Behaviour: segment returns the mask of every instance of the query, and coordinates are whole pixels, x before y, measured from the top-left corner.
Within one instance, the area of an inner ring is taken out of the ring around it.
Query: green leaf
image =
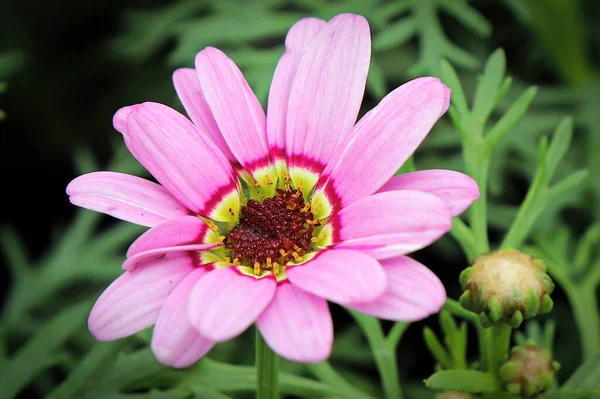
[[[256,368],[248,366],[237,366],[220,363],[212,360],[208,358],[204,358],[201,362],[189,369],[186,380],[182,384],[183,387],[188,387],[193,391],[209,387],[222,392],[252,392],[256,390]],[[282,394],[293,394],[302,397],[337,397],[363,399],[370,397],[363,393],[351,395],[345,393],[343,394],[335,388],[321,382],[281,372],[279,376],[280,390]]]
[[[85,385],[102,373],[105,373],[108,368],[116,359],[118,353],[124,344],[124,340],[109,342],[98,342],[88,353],[74,370],[68,375],[67,379],[47,396],[47,399],[64,399],[74,397],[76,398]]]
[[[476,393],[490,393],[497,390],[495,377],[491,374],[472,370],[444,370],[436,373],[429,377],[425,382],[426,386],[435,390],[449,390],[461,392]]]
[[[438,2],[439,6],[453,16],[467,28],[481,36],[486,36],[490,35],[492,28],[491,24],[477,11],[473,8],[469,6],[467,2],[463,0],[448,1],[444,0]]]
[[[469,115],[469,111],[467,102],[462,85],[452,65],[447,60],[442,60],[440,66],[441,76],[442,80],[452,91],[451,100],[457,111],[463,118]]]
[[[588,267],[592,260],[593,251],[600,248],[600,222],[599,222],[589,227],[579,240],[579,242],[574,259],[574,264],[578,270],[582,270],[587,267]]]
[[[440,325],[442,329],[443,334],[448,337],[452,337],[457,331],[457,326],[453,318],[449,312],[445,310],[442,310],[439,315]]]
[[[502,85],[505,73],[506,63],[505,55],[503,49],[498,49],[490,56],[485,66],[483,75],[477,86],[473,106],[473,116],[477,121],[483,125],[487,120],[496,105],[496,101],[497,95]]]
[[[386,26],[373,40],[373,51],[382,51],[401,46],[409,40],[416,32],[416,20],[412,17],[405,17],[390,25]]]
[[[168,369],[158,362],[150,349],[140,350],[126,355],[119,358],[114,366],[103,375],[99,383],[102,386],[108,386],[117,391],[132,387],[136,383],[141,380],[151,378],[161,371]]]
[[[593,388],[600,389],[600,353],[596,353],[592,358],[579,367],[563,385],[560,391],[565,392]]]
[[[547,166],[548,172],[548,177],[551,178],[559,164],[567,152],[571,144],[573,123],[571,117],[566,117],[560,122],[555,131],[552,141],[548,150]]]
[[[386,340],[392,348],[397,348],[398,345],[404,333],[410,324],[407,322],[396,322],[391,329],[386,338]]]
[[[519,97],[510,107],[508,110],[490,130],[485,139],[486,143],[486,150],[490,151],[504,138],[526,113],[537,92],[537,87],[531,87],[524,92]]]
[[[452,42],[446,39],[443,42],[443,48],[447,58],[452,61],[457,65],[469,69],[473,69],[478,68],[480,64],[479,60],[470,53]]]
[[[2,227],[0,230],[0,246],[3,255],[6,259],[14,278],[19,279],[24,277],[28,270],[28,255],[24,244],[14,229],[7,227]]]
[[[579,170],[564,178],[550,188],[550,195],[553,199],[557,199],[562,197],[567,194],[572,193],[574,189],[578,188],[583,182],[589,174],[588,170],[582,169],[584,170]]]
[[[368,74],[367,83],[367,88],[375,98],[380,99],[384,97],[387,93],[386,82],[385,74],[375,59],[372,59]]]
[[[74,161],[78,174],[83,174],[88,173],[99,170],[100,168],[96,159],[93,153],[90,149],[86,147],[87,148],[79,148],[75,150],[74,155]]]
[[[396,175],[400,174],[413,172],[417,170],[414,163],[414,159],[411,155],[404,163],[401,167],[396,173]]]
[[[87,301],[71,307],[65,310],[37,331],[34,337],[30,340],[12,357],[8,360],[0,375],[0,399],[12,398],[37,377],[48,365],[48,361],[64,343],[67,339],[83,326],[91,307]]]
[[[442,368],[448,369],[452,366],[452,362],[449,354],[447,351],[438,339],[433,331],[429,328],[425,327],[423,331],[424,339],[425,343],[429,350],[435,358]]]

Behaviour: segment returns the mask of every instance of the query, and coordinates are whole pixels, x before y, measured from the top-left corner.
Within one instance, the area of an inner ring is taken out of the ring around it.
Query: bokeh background
[[[536,233],[553,235],[566,228],[572,243],[600,219],[600,88],[598,81],[600,46],[600,3],[595,0],[376,0],[271,0],[81,1],[65,0],[54,2],[3,0],[0,5],[0,82],[2,207],[1,216],[3,257],[1,287],[3,312],[0,336],[8,355],[15,353],[44,325],[70,304],[93,300],[118,272],[125,248],[141,230],[73,208],[65,195],[66,183],[82,172],[107,168],[141,174],[145,173],[123,149],[120,135],[111,126],[112,115],[119,107],[148,100],[166,103],[181,109],[171,83],[172,70],[183,66],[192,67],[195,54],[207,45],[221,48],[237,62],[264,105],[275,65],[283,50],[283,39],[288,28],[301,17],[315,16],[327,19],[340,12],[354,12],[366,16],[372,26],[373,56],[363,114],[388,92],[414,76],[440,74],[439,63],[445,58],[455,67],[469,96],[488,56],[497,48],[503,48],[513,85],[499,106],[498,116],[529,86],[539,86],[538,94],[524,119],[517,125],[493,157],[490,180],[490,218],[492,242],[500,239],[522,202],[535,171],[539,138],[552,132],[562,118],[571,114],[575,127],[573,144],[558,173],[562,176],[582,167],[591,172],[585,182],[546,212],[536,225]],[[367,385],[378,377],[359,331],[352,327],[350,318],[342,309],[334,308],[336,329],[342,335],[332,362]],[[21,397],[43,395],[61,381],[94,344],[82,323],[76,338],[48,355],[63,357],[30,361],[51,361],[52,365],[21,393]],[[447,118],[439,123],[415,156],[415,167],[462,169],[459,137]],[[410,327],[399,349],[400,373],[420,395],[420,381],[432,372],[435,364],[422,342],[422,328],[425,324],[439,331],[436,316]],[[581,362],[577,328],[568,301],[559,286],[555,295],[555,309],[547,318],[557,322],[555,351],[565,377]],[[467,261],[451,237],[415,255],[439,275],[453,299],[461,295],[457,277]],[[216,350],[216,357],[235,363],[252,363],[252,337],[245,336]]]

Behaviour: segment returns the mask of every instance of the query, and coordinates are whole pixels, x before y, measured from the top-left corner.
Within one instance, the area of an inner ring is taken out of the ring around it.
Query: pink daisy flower
[[[449,106],[450,90],[436,78],[418,78],[393,91],[355,125],[366,83],[371,51],[369,25],[362,16],[341,14],[327,22],[312,17],[298,21],[288,32],[285,52],[275,70],[266,114],[234,62],[216,48],[206,48],[196,56],[196,69],[179,69],[173,74],[174,86],[191,120],[163,104],[145,103],[122,108],[115,114],[114,125],[135,157],[161,184],[114,172],[98,172],[79,176],[66,189],[73,204],[151,228],[130,246],[123,268],[127,271],[106,289],[94,306],[89,319],[90,332],[101,341],[119,339],[155,325],[151,344],[158,361],[176,367],[187,367],[208,352],[215,342],[231,339],[255,323],[269,346],[278,354],[293,361],[320,362],[330,355],[334,331],[327,300],[383,319],[413,321],[439,311],[446,298],[443,285],[429,269],[404,255],[430,244],[451,229],[451,217],[462,212],[480,195],[474,180],[460,173],[442,170],[421,171],[392,177]]]

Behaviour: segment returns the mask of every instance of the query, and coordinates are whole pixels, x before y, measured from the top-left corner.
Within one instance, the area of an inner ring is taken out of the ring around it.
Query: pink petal
[[[346,306],[377,317],[389,320],[413,322],[424,318],[439,311],[445,302],[446,298],[446,293],[443,285],[434,273],[420,263],[410,258],[402,256],[381,261],[388,279],[388,286],[384,294],[373,301],[369,302],[350,304]]]
[[[189,252],[191,257],[197,257],[198,252],[212,249],[218,247],[220,244],[211,244],[199,243],[201,244],[177,245],[179,246],[164,247],[153,249],[138,253],[130,257],[123,263],[122,268],[127,271],[132,271],[143,264],[151,260],[163,257],[165,254],[169,254],[185,252]]]
[[[313,172],[319,173],[340,143],[345,141],[351,132],[361,105],[369,67],[371,47],[369,25],[364,17],[350,14],[341,14],[328,21],[311,39],[301,59],[291,88],[287,110],[286,131],[285,136],[288,161],[291,166],[304,166],[303,160],[309,159],[313,165]]]
[[[269,165],[268,154],[269,154],[266,136],[266,117],[261,105],[246,81],[242,73],[231,59],[226,56],[223,52],[215,48],[208,47],[196,55],[196,70],[203,93],[221,132],[230,149],[237,159],[246,170],[251,173],[257,169]]]
[[[77,177],[67,185],[66,193],[70,196],[69,200],[75,205],[88,209],[104,213],[129,222],[151,227],[159,224],[169,219],[189,214],[187,208],[178,201],[163,187],[155,183],[138,177],[116,172],[94,172]]]
[[[196,71],[190,68],[180,68],[173,73],[173,82],[178,95],[188,115],[201,132],[209,136],[231,163],[236,163],[237,161],[228,146],[220,131],[202,92]]]
[[[394,176],[378,190],[381,192],[399,190],[412,190],[426,192],[434,195],[442,199],[448,207],[453,217],[457,216],[467,209],[472,203],[480,197],[479,189],[476,182],[471,177],[459,172],[448,170],[423,170]]]
[[[102,294],[96,302],[89,317],[88,324],[90,331],[98,340],[107,341],[122,338],[138,332],[154,324],[166,299],[184,277],[193,271],[193,261],[188,255],[168,255],[163,258],[149,262],[134,272],[126,272],[114,281]]]
[[[285,145],[285,125],[288,101],[293,80],[295,76],[299,63],[310,40],[314,35],[326,22],[316,18],[304,18],[295,23],[290,29],[286,37],[286,50],[279,62],[275,71],[269,94],[268,102],[267,123],[267,140],[273,155],[277,156],[284,151]]]
[[[124,135],[125,143],[131,152],[152,174],[168,190],[182,203],[197,214],[208,216],[215,204],[226,194],[238,188],[230,164],[215,144],[207,137],[201,134],[195,126],[185,117],[167,106],[156,103],[144,103],[137,105],[123,108],[117,112],[113,121],[116,129]]]
[[[181,216],[183,217],[174,218],[154,227],[143,234],[131,244],[127,252],[128,258],[145,251],[161,248],[194,243],[202,243],[204,236],[208,229],[206,223],[199,218],[194,216]]]
[[[188,317],[188,305],[190,293],[195,285],[206,272],[204,268],[198,268],[191,273],[178,285],[165,302],[158,317],[153,333],[151,345],[152,350],[156,357],[161,363],[178,368],[187,367],[194,363],[207,353],[215,343],[199,335],[189,322]]]
[[[335,192],[334,197],[339,197],[341,208],[373,193],[389,180],[415,150],[435,123],[448,108],[451,91],[436,78],[419,78],[405,84],[386,96],[376,107],[365,115],[356,125],[349,141],[345,142],[345,148],[328,164],[324,174],[329,176],[320,180],[319,185]]]
[[[415,251],[429,245],[451,229],[451,216],[444,202],[434,195],[416,191],[400,190],[376,194],[358,201],[343,209],[333,217],[331,222],[333,226],[337,226],[336,241],[342,241],[336,247],[362,250],[379,259],[401,255]]]
[[[359,251],[341,249],[339,250],[327,250],[320,253],[313,259],[304,264],[287,268],[286,273],[289,280],[292,284],[310,293],[337,303],[345,303],[369,301],[374,299],[383,293],[387,284],[385,274],[380,264],[373,258]]]
[[[201,335],[218,342],[230,339],[242,333],[253,323],[269,304],[274,296],[277,284],[274,278],[266,277],[258,279],[244,275],[236,271],[235,267],[226,267],[211,271],[199,281],[193,290],[190,298],[188,311],[191,323]]]
[[[326,301],[303,291],[293,286],[288,281],[278,286],[273,300],[262,314],[258,318],[257,325],[268,346],[281,356],[291,361],[300,362],[316,363],[326,360],[331,352],[333,340],[333,324],[330,312]]]

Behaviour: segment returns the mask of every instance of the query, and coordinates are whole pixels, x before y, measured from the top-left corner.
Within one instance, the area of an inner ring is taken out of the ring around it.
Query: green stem
[[[490,368],[491,349],[490,340],[491,339],[490,330],[483,327],[477,314],[462,307],[458,301],[451,299],[447,299],[444,308],[455,316],[460,317],[471,322],[475,327],[478,335],[480,359],[482,369],[487,370]]]
[[[356,311],[349,311],[355,319],[363,331],[371,348],[381,379],[386,399],[402,399],[402,392],[399,379],[395,346],[389,344],[383,333],[379,320],[375,318]]]
[[[462,248],[469,262],[473,261],[477,257],[478,251],[478,247],[474,236],[471,230],[462,220],[457,217],[453,219],[453,227],[450,233],[457,241]]]
[[[257,328],[256,330],[256,342],[255,346],[256,358],[257,384],[257,399],[279,399],[279,394],[278,376],[279,370],[279,358],[272,350],[264,340]]]
[[[469,218],[478,252],[477,255],[486,254],[489,250],[488,228],[487,217],[487,189],[489,166],[489,158],[485,152],[484,147],[484,143],[479,134],[471,145],[465,146],[464,153],[467,173],[475,179],[480,189],[480,198],[470,207]]]
[[[505,361],[508,356],[512,328],[510,325],[502,324],[497,324],[490,328],[491,340],[490,338],[491,354],[491,360],[489,366],[488,371],[494,373],[498,378],[498,372],[500,367]]]
[[[563,285],[571,306],[580,336],[580,344],[584,361],[591,359],[594,354],[600,351],[600,315],[598,307],[598,299],[596,296],[596,289],[595,284],[578,284],[576,285]]]

